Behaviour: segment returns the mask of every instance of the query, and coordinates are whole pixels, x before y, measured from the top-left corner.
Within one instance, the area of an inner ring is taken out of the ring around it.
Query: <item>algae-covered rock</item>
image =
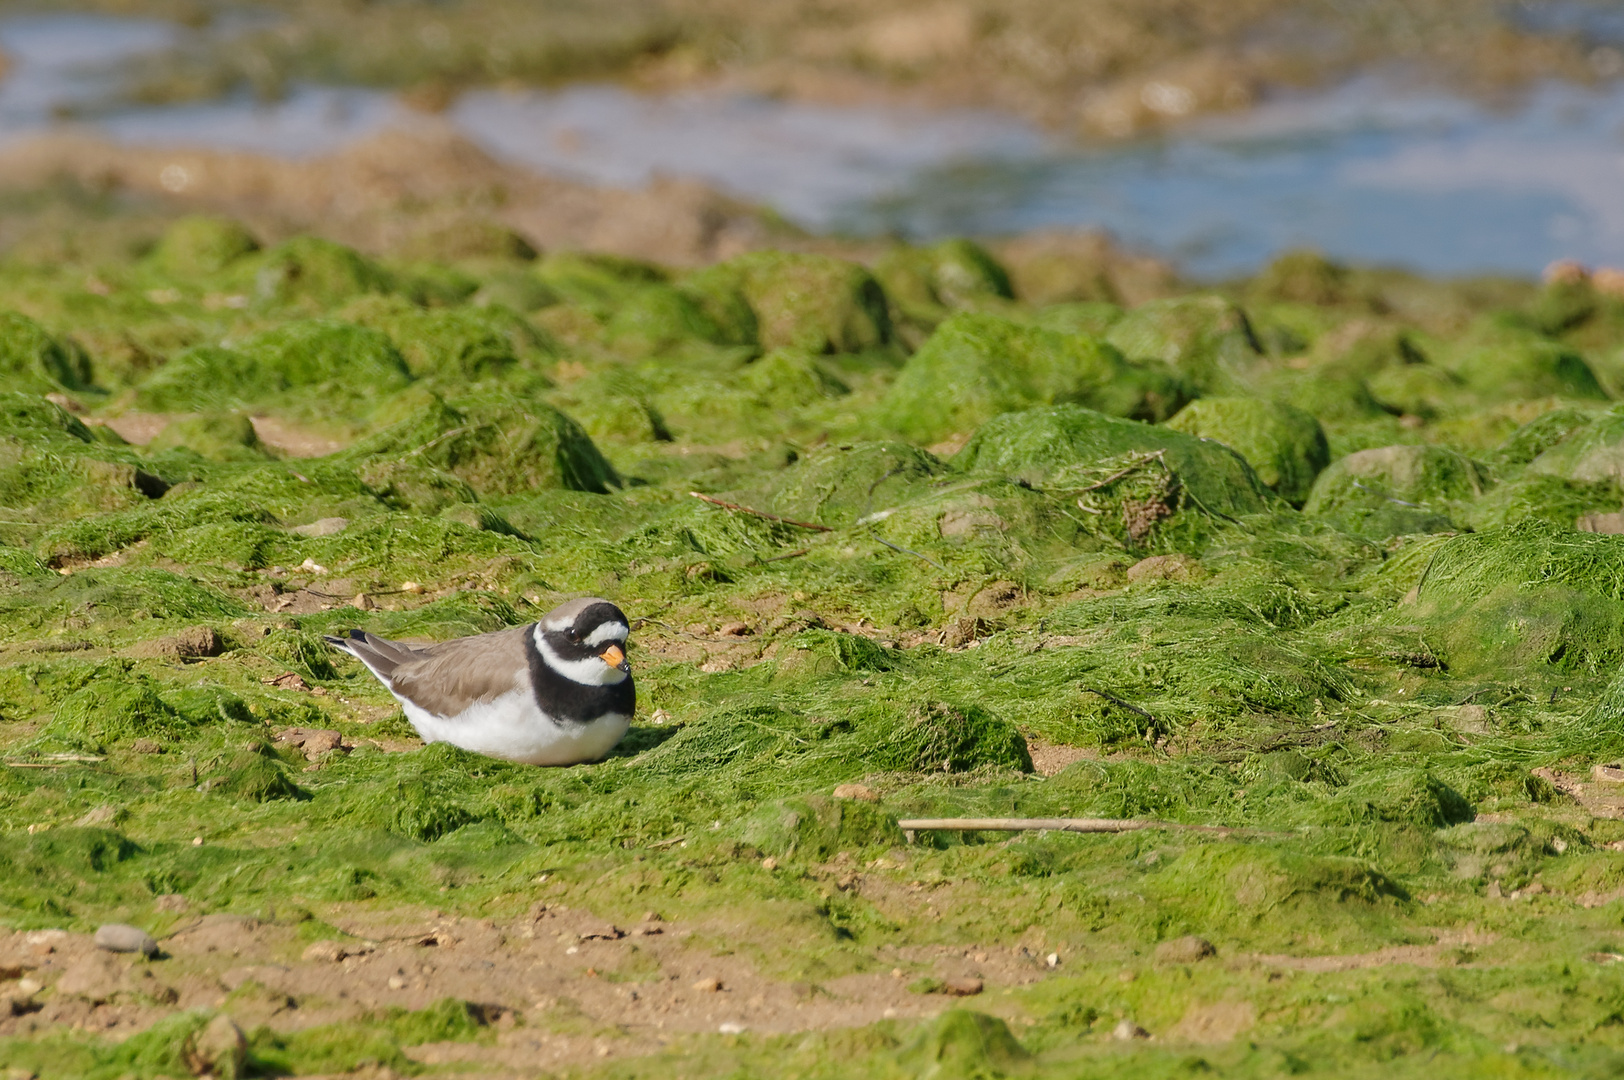
[[[182,217],[168,227],[149,257],[153,267],[162,273],[185,279],[203,278],[219,273],[239,259],[260,249],[258,241],[246,227],[234,219],[200,215]]]
[[[707,304],[692,292],[662,284],[648,284],[634,290],[616,307],[605,328],[606,339],[620,351],[636,356],[655,354],[689,341],[698,341],[719,345],[749,345],[755,340],[754,320],[739,318],[737,312],[716,311],[722,303]]]
[[[308,304],[320,309],[327,309],[361,294],[390,292],[395,288],[394,278],[380,266],[353,249],[331,241],[312,236],[298,236],[265,251],[252,260],[254,291],[260,300],[281,304]]]
[[[37,322],[17,312],[0,312],[0,379],[7,390],[42,392],[89,389],[93,383],[89,357],[75,344],[58,340]]]
[[[1516,466],[1527,465],[1574,433],[1594,421],[1597,415],[1594,409],[1568,407],[1550,410],[1523,425],[1490,452],[1487,458],[1497,465]]]
[[[33,443],[42,440],[56,442],[65,439],[88,445],[96,440],[84,423],[53,402],[35,394],[20,391],[6,390],[0,392],[0,438],[20,444]]]
[[[1430,364],[1400,364],[1386,367],[1370,376],[1366,383],[1372,396],[1389,411],[1431,419],[1470,402],[1471,397],[1463,380],[1446,369]]]
[[[1350,275],[1346,267],[1327,258],[1320,252],[1309,250],[1296,250],[1282,253],[1269,263],[1252,283],[1252,291],[1264,298],[1313,305],[1337,304],[1347,296]]]
[[[528,238],[509,226],[487,219],[475,217],[460,217],[452,220],[437,222],[414,233],[394,253],[400,258],[440,262],[485,261],[527,263],[537,259],[538,251]]]
[[[437,473],[482,495],[515,494],[542,489],[559,488],[602,493],[620,485],[620,478],[576,422],[550,405],[512,395],[490,395],[459,400],[454,407],[434,397],[409,415],[349,448],[346,458],[357,462],[366,481],[385,495],[403,496],[410,483],[430,483]],[[416,506],[422,498],[407,497],[406,501]],[[431,512],[437,512],[444,502],[433,505]]]
[[[1289,501],[1300,505],[1306,498],[1316,476],[1329,464],[1329,449],[1324,431],[1314,416],[1293,407],[1253,398],[1203,398],[1189,404],[1167,423],[1167,428],[1218,441],[1241,454],[1252,466],[1259,479]]]
[[[1580,482],[1610,481],[1624,485],[1624,405],[1615,407],[1580,426],[1575,427],[1529,462],[1528,470]],[[1563,421],[1552,421],[1565,426]]]
[[[933,326],[954,310],[973,308],[985,303],[1012,300],[1013,294],[1008,274],[984,247],[967,240],[951,239],[926,248],[896,247],[874,265],[874,275],[901,316],[926,328]]]
[[[1260,347],[1244,311],[1230,301],[1218,296],[1194,296],[1152,301],[1130,311],[1110,328],[1105,340],[1132,360],[1161,360],[1189,379],[1201,393],[1235,392],[1239,378],[1260,357]]]
[[[211,412],[172,421],[148,443],[146,449],[150,454],[172,449],[185,449],[209,459],[221,461],[245,461],[262,460],[271,455],[260,440],[250,419],[240,412]]]
[[[682,284],[693,294],[724,298],[733,292],[744,297],[754,315],[759,343],[763,348],[796,347],[816,353],[865,351],[891,341],[891,326],[885,293],[873,276],[861,266],[823,255],[758,251],[724,262],[689,276]]]
[[[1614,481],[1579,482],[1545,474],[1531,472],[1497,485],[1477,500],[1456,512],[1461,525],[1481,531],[1532,519],[1542,520],[1569,529],[1588,515],[1616,513],[1624,502],[1624,495]]]
[[[1307,515],[1333,520],[1341,528],[1367,535],[1393,535],[1411,532],[1432,532],[1452,529],[1451,515],[1463,504],[1482,495],[1488,484],[1478,465],[1463,455],[1443,447],[1403,445],[1362,450],[1336,461],[1319,476],[1302,511]]]
[[[1021,1068],[1031,1056],[1012,1034],[1004,1020],[982,1013],[961,1009],[949,1009],[923,1025],[915,1038],[897,1052],[897,1060],[910,1074],[925,1077],[991,1077],[1004,1075],[1004,1070]]]
[[[764,407],[780,412],[796,409],[849,393],[849,387],[820,363],[816,356],[801,350],[784,348],[772,350],[744,368],[739,379],[740,385],[753,393]]]
[[[1047,306],[1038,311],[1031,321],[1038,326],[1065,334],[1079,334],[1103,338],[1112,326],[1123,317],[1124,311],[1119,305],[1105,301],[1075,301]]]
[[[1159,364],[1130,364],[1113,348],[1084,335],[1066,335],[993,315],[963,313],[946,320],[907,362],[886,396],[881,413],[882,421],[913,440],[926,443],[973,429],[998,414],[1039,405],[1075,403],[1112,415],[1158,420],[1172,414],[1191,394],[1183,382]]]
[[[807,454],[775,477],[757,496],[766,510],[796,519],[833,526],[848,525],[877,508],[891,505],[912,488],[943,474],[946,467],[929,453],[902,442],[872,442],[820,448]]]
[[[1512,401],[1551,396],[1588,400],[1606,400],[1607,396],[1588,364],[1579,353],[1557,342],[1531,335],[1499,334],[1480,344],[1468,345],[1455,355],[1451,365],[1455,373],[1481,398],[1488,401]]]
[[[496,376],[520,361],[520,357],[552,355],[557,347],[543,333],[514,312],[500,306],[424,309],[395,297],[366,297],[345,308],[341,315],[352,322],[383,332],[395,345],[413,376],[452,382],[475,381]]]
[[[198,346],[179,353],[137,388],[136,401],[144,408],[167,411],[221,409],[265,402],[285,392],[322,390],[344,400],[375,398],[403,387],[412,379],[405,362],[386,334],[352,324],[328,320],[293,321],[246,339],[235,348]]]
[[[981,427],[951,463],[962,471],[995,471],[1048,488],[1080,488],[1097,482],[1115,466],[1143,460],[1136,468],[1154,473],[1163,466],[1207,511],[1232,515],[1262,512],[1268,508],[1269,493],[1245,459],[1225,446],[1181,432],[1108,416],[1073,404],[1000,415]]]
[[[1488,674],[1552,666],[1566,670],[1612,671],[1624,660],[1624,536],[1583,533],[1536,519],[1499,529],[1449,538],[1436,547],[1412,601],[1392,614],[1393,622],[1425,626],[1428,643],[1439,649],[1453,671]]]

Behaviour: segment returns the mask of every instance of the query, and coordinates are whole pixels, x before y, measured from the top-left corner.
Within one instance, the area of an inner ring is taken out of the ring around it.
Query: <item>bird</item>
[[[635,686],[625,651],[631,624],[619,606],[597,596],[563,603],[534,623],[426,646],[395,641],[354,628],[325,638],[328,644],[359,659],[395,698],[425,743],[446,742],[472,752],[525,764],[561,766],[601,760],[618,744],[628,730],[635,708]]]

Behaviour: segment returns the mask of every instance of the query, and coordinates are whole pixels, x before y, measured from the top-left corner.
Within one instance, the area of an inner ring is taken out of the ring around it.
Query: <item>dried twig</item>
[[[818,524],[799,521],[719,499],[697,492],[689,491],[689,495],[704,502],[729,510],[744,513],[764,519],[806,529],[822,532],[833,532],[832,528]]]
[[[1141,716],[1153,724],[1157,724],[1156,718],[1147,711],[1111,693],[1085,686],[1080,688],[1081,692],[1094,694],[1130,711]]]
[[[1258,832],[1254,830],[1190,824],[1126,819],[1073,818],[945,818],[941,819],[906,819],[896,822],[901,829],[911,831],[1020,831],[1039,830],[1084,833],[1114,833],[1158,829],[1198,832],[1220,835]]]
[[[770,563],[802,557],[810,553],[810,549],[803,548],[797,550],[763,559],[758,559],[755,565],[763,565]]]

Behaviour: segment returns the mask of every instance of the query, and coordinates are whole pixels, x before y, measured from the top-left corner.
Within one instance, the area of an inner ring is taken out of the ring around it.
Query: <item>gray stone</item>
[[[98,928],[94,936],[94,942],[97,947],[111,952],[128,953],[140,953],[148,957],[155,956],[159,952],[157,942],[148,934],[139,928],[125,924],[106,924]]]
[[[1155,957],[1159,964],[1192,964],[1216,955],[1216,948],[1205,939],[1193,934],[1164,942],[1156,947]]]
[[[346,528],[349,523],[348,519],[340,517],[328,517],[308,524],[292,527],[289,531],[300,536],[316,538],[334,535]]]

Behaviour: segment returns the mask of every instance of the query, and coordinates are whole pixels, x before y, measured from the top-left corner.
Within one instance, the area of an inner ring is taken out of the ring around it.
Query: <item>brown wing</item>
[[[521,626],[478,636],[456,639],[432,646],[420,647],[399,646],[412,654],[397,664],[386,678],[393,692],[436,716],[453,717],[476,703],[488,702],[528,682],[529,671],[525,640],[532,627]]]

